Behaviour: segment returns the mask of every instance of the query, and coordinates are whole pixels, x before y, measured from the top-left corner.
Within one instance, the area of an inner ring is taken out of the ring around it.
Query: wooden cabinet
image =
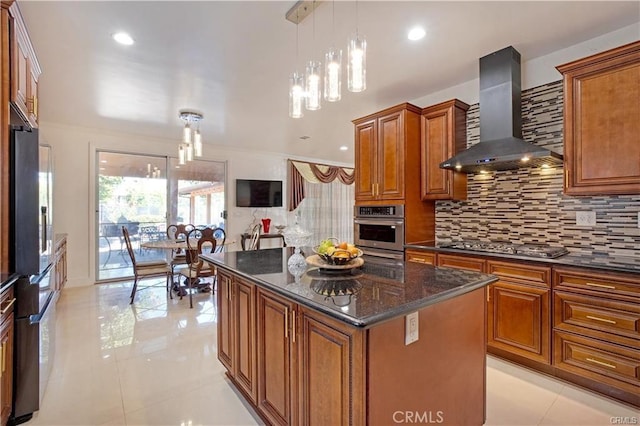
[[[15,105],[23,119],[29,123],[31,127],[38,127],[38,81],[41,71],[35,52],[31,43],[23,20],[19,12],[17,4],[14,3],[10,8],[10,14],[12,18],[10,26],[10,50],[11,72],[10,77],[11,83],[10,92],[11,102]]]
[[[407,249],[405,252],[405,261],[410,262],[426,264],[431,265],[436,265],[437,253],[420,250]]]
[[[489,307],[487,328],[488,334],[488,348],[497,348],[547,365],[551,365],[550,307],[551,267],[519,263],[505,262],[489,260],[487,264],[487,273],[497,275],[500,279],[497,283],[491,284],[488,296]]]
[[[58,292],[62,290],[67,281],[67,239],[66,234],[56,235],[54,252],[55,274],[55,288]]]
[[[234,341],[235,327],[233,306],[232,299],[232,276],[224,270],[217,269],[216,273],[217,287],[217,305],[218,311],[217,332],[218,340],[217,357],[227,370],[232,373],[234,370]]]
[[[5,426],[12,411],[13,383],[13,364],[14,342],[14,322],[13,305],[15,301],[13,287],[11,287],[0,295],[0,411],[0,424]]]
[[[241,278],[218,269],[216,272],[217,276],[217,303],[219,314],[217,326],[218,334],[218,357],[238,386],[254,404],[257,400],[257,367],[255,302],[256,304],[255,285]]]
[[[405,103],[353,121],[355,128],[355,197],[356,201],[393,200],[404,200],[409,179],[418,179],[419,163],[419,115],[421,110],[413,105]],[[415,163],[417,167],[411,167]]]
[[[469,270],[477,272],[485,272],[486,261],[481,258],[459,255],[445,254],[439,253],[437,257],[437,266],[451,267]]]
[[[439,164],[445,161],[466,148],[466,113],[470,106],[459,100],[455,99],[422,109],[421,126],[421,199],[426,200],[464,200],[467,196],[467,174],[439,168]]]
[[[555,267],[554,272],[554,311],[553,324],[554,346],[553,362],[560,376],[579,383],[594,390],[609,394],[614,394],[618,398],[640,407],[640,330],[640,282],[636,274],[610,273],[601,273],[575,268]]]
[[[564,128],[565,194],[577,195],[640,194],[640,118],[640,41],[556,67],[564,75]]]
[[[357,424],[365,424],[365,417],[362,408],[364,402],[361,396],[356,390],[363,386],[364,372],[362,367],[363,333],[309,309],[299,308],[300,320],[298,344],[298,368],[300,424],[336,425]],[[351,399],[358,398],[357,402]]]
[[[297,317],[295,304],[266,290],[258,289],[257,296],[257,304],[258,392],[257,407],[261,415],[265,417],[270,424],[279,425],[297,424],[297,371],[296,367],[297,355],[295,350],[296,334],[294,323]]]

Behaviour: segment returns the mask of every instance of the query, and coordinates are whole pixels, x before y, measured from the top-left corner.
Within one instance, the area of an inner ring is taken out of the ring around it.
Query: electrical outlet
[[[579,226],[591,227],[596,226],[596,213],[593,211],[580,211],[576,213],[576,225]]]
[[[405,345],[408,345],[418,340],[419,336],[419,330],[418,326],[419,322],[419,316],[418,312],[414,312],[405,316]]]

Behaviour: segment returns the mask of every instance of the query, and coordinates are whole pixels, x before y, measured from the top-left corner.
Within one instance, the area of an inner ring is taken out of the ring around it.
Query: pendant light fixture
[[[297,13],[296,11],[296,71],[290,75],[289,82],[289,116],[292,118],[303,118],[304,87],[304,76],[297,71],[299,47],[298,21]]]
[[[332,45],[325,56],[324,90],[324,99],[329,102],[338,102],[341,98],[342,63],[342,50],[337,49]],[[332,38],[335,33],[335,0],[332,0]]]
[[[366,88],[366,40],[364,36],[358,33],[358,1],[356,0],[356,28],[355,35],[349,40],[348,49],[348,90],[352,92],[363,92]]]
[[[182,141],[179,146],[178,155],[179,164],[184,165],[188,161],[193,161],[195,157],[202,157],[202,139],[199,127],[199,123],[203,116],[202,114],[188,110],[183,110],[179,112],[179,118],[184,121]]]
[[[321,88],[321,73],[322,65],[320,61],[314,61],[313,59],[308,62],[306,67],[305,82],[306,99],[305,106],[307,110],[317,110],[321,109],[321,99],[322,95]],[[313,18],[312,51],[312,57],[315,44],[315,12]],[[313,1],[313,9],[315,9],[315,0]]]

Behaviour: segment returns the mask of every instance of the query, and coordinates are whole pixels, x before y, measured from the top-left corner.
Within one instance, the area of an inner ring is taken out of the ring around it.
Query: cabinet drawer
[[[4,322],[8,318],[9,318],[11,314],[14,310],[14,304],[16,300],[14,296],[14,290],[13,286],[7,290],[0,295],[0,323]]]
[[[636,274],[621,274],[609,273],[605,274],[594,272],[581,270],[577,271],[568,269],[558,268],[554,268],[554,288],[584,292],[586,294],[599,295],[606,294],[610,296],[622,296],[626,301],[630,298],[640,298],[640,277]]]
[[[502,279],[509,281],[521,282],[530,285],[537,285],[546,287],[550,287],[551,281],[551,268],[547,267],[528,265],[510,263],[506,262],[492,261],[487,261],[487,273],[499,276]]]
[[[437,259],[438,266],[450,267],[469,270],[479,272],[484,272],[485,268],[485,260],[477,258],[462,256],[451,255],[443,254],[438,254]]]
[[[419,263],[430,265],[436,265],[436,253],[432,252],[423,251],[417,250],[405,250],[405,261]]]
[[[556,368],[570,372],[638,395],[640,391],[640,351],[633,349],[567,333],[554,331],[554,363]]]
[[[636,347],[640,345],[640,304],[635,304],[585,296],[559,291],[554,291],[554,327],[583,334],[591,334],[595,337],[608,340],[616,337],[609,334],[619,335],[627,338],[615,342]]]

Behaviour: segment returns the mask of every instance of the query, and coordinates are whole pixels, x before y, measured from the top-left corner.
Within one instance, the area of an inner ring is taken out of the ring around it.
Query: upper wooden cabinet
[[[564,76],[564,130],[565,194],[576,195],[640,194],[640,41],[556,67]]]
[[[455,99],[422,109],[421,128],[421,199],[426,200],[443,200],[447,199],[464,200],[467,196],[467,174],[439,168],[439,164],[445,161],[466,148],[466,113],[470,106],[459,100]]]
[[[405,103],[353,121],[355,128],[355,180],[356,184],[355,193],[356,202],[361,201],[388,200],[404,201],[407,188],[406,182],[412,179],[417,180],[419,167],[408,167],[419,158],[420,109],[413,105]]]
[[[11,101],[17,108],[23,119],[29,123],[31,127],[38,127],[38,80],[41,73],[41,70],[23,20],[16,3],[13,3],[9,10],[11,18],[10,21],[10,60],[11,64],[10,69],[10,93]]]

